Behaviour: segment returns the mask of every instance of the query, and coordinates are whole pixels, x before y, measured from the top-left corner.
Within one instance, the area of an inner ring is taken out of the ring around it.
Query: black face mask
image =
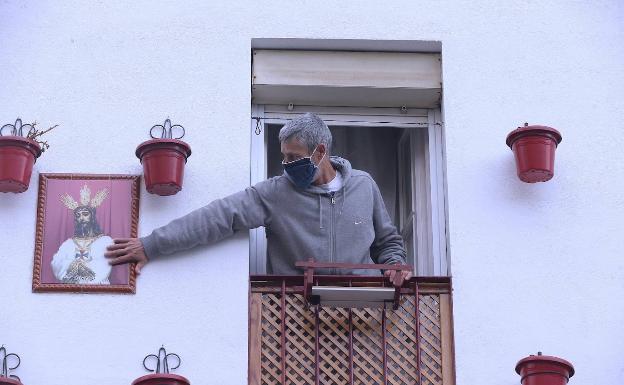
[[[311,159],[312,156],[316,150],[316,148],[309,157],[305,157],[291,162],[282,163],[285,171],[296,186],[301,189],[306,189],[311,185],[318,171],[318,166],[313,163]]]

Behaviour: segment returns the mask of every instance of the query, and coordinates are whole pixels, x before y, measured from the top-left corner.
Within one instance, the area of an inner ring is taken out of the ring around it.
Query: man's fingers
[[[128,245],[125,243],[115,243],[108,246],[107,245],[107,250],[110,251],[112,251],[122,249],[126,247]]]
[[[130,242],[133,238],[116,238],[112,241],[116,244],[122,243],[126,243]]]
[[[405,281],[409,280],[412,276],[412,272],[408,270],[385,270],[384,274],[394,286],[402,286]]]
[[[393,278],[392,281],[395,287],[396,286],[402,286],[404,277],[402,273],[403,272],[396,272],[396,273]]]
[[[108,251],[104,253],[104,256],[108,258],[110,258],[122,256],[128,254],[128,250],[125,248],[120,248],[122,249],[117,249],[112,251]]]
[[[385,272],[390,282],[394,282],[396,274],[396,271],[392,270],[388,270]]]
[[[133,262],[135,261],[135,257],[132,255],[126,255],[111,259],[109,261],[110,266],[111,265],[117,265],[126,263]]]
[[[397,285],[402,286],[404,282],[409,280],[412,276],[412,272],[410,271],[401,271],[400,278],[400,282],[397,283],[399,284]]]
[[[145,261],[141,261],[137,263],[135,267],[135,273],[140,276],[141,270],[146,263]]]

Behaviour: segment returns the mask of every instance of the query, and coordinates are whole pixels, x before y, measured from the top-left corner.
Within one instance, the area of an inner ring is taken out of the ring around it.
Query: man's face
[[[286,163],[298,160],[304,157],[308,157],[311,155],[308,151],[306,146],[302,144],[299,140],[293,139],[281,143],[282,162]],[[323,155],[326,147],[322,144],[320,144],[317,149],[312,156],[312,161],[318,165]]]
[[[86,209],[80,209],[82,210],[77,210],[74,214],[77,222],[82,224],[89,223],[91,219],[91,213]]]

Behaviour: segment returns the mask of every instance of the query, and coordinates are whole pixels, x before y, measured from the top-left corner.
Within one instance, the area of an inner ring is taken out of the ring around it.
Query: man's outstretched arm
[[[173,221],[168,224],[153,231],[150,235],[140,238],[133,238],[115,239],[113,244],[108,247],[105,256],[110,259],[109,263],[113,265],[128,263],[137,263],[135,272],[140,273],[141,268],[151,260],[161,255],[170,254],[204,244],[212,244],[232,235],[238,230],[255,228],[267,223],[269,216],[267,210],[255,188],[251,187],[222,199],[216,200],[207,205]]]

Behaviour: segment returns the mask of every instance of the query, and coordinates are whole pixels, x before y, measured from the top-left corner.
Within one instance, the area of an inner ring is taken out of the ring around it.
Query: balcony
[[[294,384],[298,385],[341,384],[390,384],[455,385],[452,318],[451,279],[447,277],[416,277],[405,283],[397,292],[391,306],[339,307],[318,305],[308,286],[342,288],[392,288],[391,284],[381,277],[345,276],[314,276],[311,283],[309,276],[252,276],[250,280],[249,385]]]

